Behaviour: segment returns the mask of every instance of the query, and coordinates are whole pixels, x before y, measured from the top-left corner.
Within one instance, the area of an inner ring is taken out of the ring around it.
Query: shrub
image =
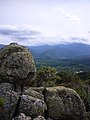
[[[1,108],[4,104],[4,102],[3,98],[0,98],[0,106]]]

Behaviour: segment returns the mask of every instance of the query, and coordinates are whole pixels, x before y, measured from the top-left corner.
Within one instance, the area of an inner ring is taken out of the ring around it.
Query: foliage
[[[0,98],[0,106],[1,108],[4,104],[4,102],[3,98]]]
[[[79,87],[74,87],[74,89],[80,96],[84,103],[86,107],[86,110],[89,111],[90,111],[90,93],[89,86],[85,86],[84,84],[82,85],[77,86]]]
[[[60,80],[61,79],[57,74],[57,72],[55,68],[47,67],[42,67],[39,71],[38,69],[36,80],[37,78],[37,86],[55,86],[56,85],[56,81]]]
[[[59,83],[69,83],[73,84],[80,83],[81,82],[79,77],[72,72],[70,71],[69,71],[64,70],[60,71],[56,74],[61,77],[61,81],[60,79]]]

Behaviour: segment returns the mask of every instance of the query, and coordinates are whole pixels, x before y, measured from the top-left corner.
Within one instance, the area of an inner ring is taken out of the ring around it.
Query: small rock
[[[39,117],[36,117],[32,120],[47,120],[42,116],[37,116]]]
[[[29,116],[24,115],[26,114],[21,113],[16,117],[11,120],[31,120],[31,117]]]

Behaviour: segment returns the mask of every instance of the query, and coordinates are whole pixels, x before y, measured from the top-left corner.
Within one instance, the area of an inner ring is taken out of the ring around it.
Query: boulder
[[[31,117],[29,116],[24,115],[26,114],[21,113],[16,117],[11,120],[31,120]]]
[[[28,116],[31,116],[33,118],[39,115],[44,116],[44,113],[46,109],[47,111],[47,107],[45,102],[44,101],[31,96],[26,95],[22,95],[21,98],[19,110],[19,113],[23,113]]]
[[[5,94],[0,94],[0,98],[4,99],[3,100],[3,105],[1,110],[0,111],[0,120],[11,120],[15,112],[16,107],[18,102],[19,96],[15,91],[8,90],[10,91],[7,91],[3,93]]]
[[[60,86],[58,87],[52,87],[46,88],[45,93],[45,97],[46,101],[45,99],[47,106],[47,111],[48,117],[49,117],[55,120],[87,120],[85,108],[85,106],[83,102],[77,93],[73,90],[69,88],[65,88],[65,87]]]
[[[18,43],[11,43],[11,44],[4,47],[5,48],[0,49],[0,83],[5,82],[21,85],[24,84],[22,85],[26,85],[30,86],[34,79],[33,80],[36,71],[35,64],[32,56],[29,50],[26,48],[17,44]]]
[[[85,106],[83,102],[77,93],[73,90],[72,89],[60,86],[56,87],[50,87],[46,88],[40,87],[31,87],[28,89],[24,91],[22,95],[19,93],[12,90],[13,86],[12,84],[8,83],[4,83],[0,84],[0,99],[1,97],[4,101],[4,103],[2,109],[0,109],[0,120],[10,120],[14,117],[15,120],[19,119],[19,118],[23,120],[23,119],[27,120],[29,119],[28,116],[32,117],[32,119],[37,120],[43,120],[46,118],[47,120],[51,119],[49,120],[87,120],[87,115],[89,119],[89,114],[87,114],[85,110]],[[45,116],[44,117],[40,117],[41,116]],[[17,118],[18,113],[19,115]],[[19,114],[21,113],[23,113],[23,114]],[[26,115],[23,115],[24,113]],[[40,116],[38,117],[36,116]]]

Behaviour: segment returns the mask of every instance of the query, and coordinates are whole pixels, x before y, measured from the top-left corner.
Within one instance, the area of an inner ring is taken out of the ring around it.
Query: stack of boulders
[[[50,87],[46,88],[42,87],[31,87],[34,85],[35,81],[35,74],[36,70],[34,61],[32,56],[29,50],[26,48],[17,44],[18,43],[13,43],[9,45],[8,45],[1,49],[0,50],[0,99],[4,100],[3,101],[3,105],[1,106],[0,107],[0,120],[88,120],[86,112],[84,103],[83,102],[77,93],[73,90],[69,88],[66,88],[62,86],[54,87]]]

